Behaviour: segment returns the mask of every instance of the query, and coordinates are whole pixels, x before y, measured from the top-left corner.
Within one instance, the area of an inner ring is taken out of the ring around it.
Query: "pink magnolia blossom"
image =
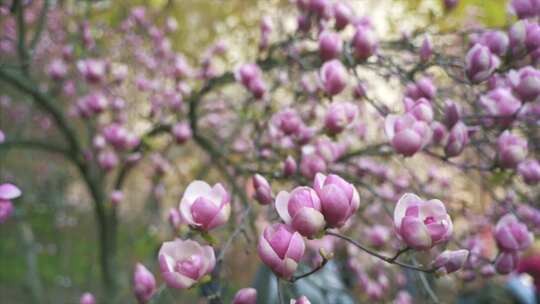
[[[181,289],[186,289],[191,287],[201,280],[205,276],[211,273],[215,266],[216,261],[214,251],[211,246],[202,246],[194,240],[185,240],[178,239],[168,242],[164,242],[160,249],[158,254],[161,273],[167,285],[172,288]]]
[[[435,245],[441,243],[446,242],[451,236],[453,228],[452,222],[443,203],[439,200],[435,199],[429,200],[424,200],[412,193],[406,193],[398,201],[394,210],[394,223],[397,233],[400,237],[409,247],[420,250],[424,250],[429,249]]]
[[[297,187],[290,193],[283,191],[279,192],[276,198],[275,206],[279,215],[283,221],[301,234],[307,237],[313,237],[321,231],[325,225],[325,221],[322,213],[321,212],[321,202],[316,192],[312,189],[308,187]]]
[[[259,238],[258,251],[259,256],[263,262],[265,264],[276,274],[283,278],[288,279],[293,275],[297,268],[299,262],[304,255],[305,245],[303,238],[299,233],[294,231],[286,225],[282,224],[276,224],[267,227]]]
[[[215,184],[213,188],[207,183],[203,181],[193,181],[188,185],[180,202],[179,209],[183,219],[190,225],[198,229],[205,230],[210,230],[223,225],[228,221],[231,211],[230,200],[230,196],[220,183]]]

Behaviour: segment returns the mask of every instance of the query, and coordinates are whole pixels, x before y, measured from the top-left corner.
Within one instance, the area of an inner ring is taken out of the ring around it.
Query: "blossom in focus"
[[[179,209],[183,219],[190,225],[195,228],[207,231],[225,224],[229,218],[231,211],[230,200],[230,196],[220,183],[215,184],[213,188],[207,183],[203,181],[193,181],[188,185],[180,202]]]
[[[211,246],[201,246],[198,242],[191,240],[185,240],[178,239],[168,242],[164,242],[161,247],[158,254],[161,273],[167,285],[172,288],[181,289],[186,289],[193,286],[205,276],[211,273],[215,266],[216,261],[214,251]]]
[[[327,176],[321,173],[317,173],[315,177],[313,187],[320,199],[322,213],[326,222],[328,227],[334,227],[338,228],[344,225],[347,220],[358,210],[360,203],[360,198],[355,186],[346,181],[338,175],[332,174]]]
[[[438,199],[424,200],[412,193],[406,193],[399,199],[394,210],[394,223],[398,236],[410,247],[414,249],[423,250],[429,249],[435,245],[446,241],[451,237],[453,229],[452,221],[446,210],[445,205]]]
[[[265,265],[266,265],[277,275],[288,280],[293,275],[297,268],[300,261],[304,254],[305,248],[305,244],[301,235],[286,225],[282,224],[276,224],[266,227],[259,239],[258,248],[258,252],[259,256]]]
[[[315,236],[325,227],[325,221],[322,213],[321,212],[321,202],[316,192],[312,189],[308,187],[297,187],[291,192],[282,191],[278,193],[275,204],[276,210],[283,221],[301,234],[310,238]]]

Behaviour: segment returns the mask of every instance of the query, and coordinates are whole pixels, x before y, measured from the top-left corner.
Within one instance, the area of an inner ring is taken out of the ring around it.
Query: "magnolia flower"
[[[276,198],[275,206],[278,213],[282,220],[301,234],[307,237],[313,237],[321,231],[325,225],[325,221],[321,211],[321,202],[316,192],[312,189],[308,187],[297,187],[290,193],[283,191],[279,192]]]
[[[423,250],[429,249],[435,245],[446,241],[450,238],[453,228],[452,222],[443,203],[439,200],[435,199],[429,200],[424,200],[412,193],[406,193],[398,201],[394,210],[394,224],[398,235],[408,246],[414,249]]]
[[[333,102],[329,107],[326,113],[324,120],[325,127],[330,133],[335,134],[342,132],[346,127],[352,123],[356,116],[357,112],[357,108],[353,104],[345,102]]]
[[[172,288],[185,289],[192,287],[205,276],[211,273],[215,266],[215,257],[214,250],[209,246],[202,246],[194,240],[185,240],[177,239],[174,241],[164,242],[160,249],[158,254],[161,273],[167,285]]]
[[[0,184],[0,224],[4,222],[9,218],[10,218],[14,211],[14,208],[11,200],[18,198],[21,194],[20,189],[14,185],[9,183]]]
[[[186,189],[180,203],[179,208],[181,214],[184,220],[190,225],[198,229],[201,229],[206,231],[221,226],[226,223],[229,218],[231,211],[230,200],[230,196],[220,183],[215,184],[213,188],[205,182],[196,180],[190,183]]]
[[[517,251],[521,251],[527,249],[532,243],[534,239],[533,234],[530,232],[525,224],[518,221],[518,220],[513,214],[509,213],[502,217],[498,222],[495,228],[494,235],[498,245],[501,250],[510,252]]]
[[[299,233],[294,231],[286,225],[282,224],[276,224],[267,227],[259,238],[258,251],[259,256],[263,262],[265,264],[276,274],[281,277],[287,279],[293,275],[297,268],[299,262],[304,255],[305,245],[303,238]]]
[[[495,270],[500,274],[508,274],[514,270],[515,269],[516,269],[519,261],[519,257],[517,253],[515,252],[502,252],[498,257],[495,262]]]
[[[523,68],[518,71],[511,70],[508,74],[508,79],[514,91],[519,97],[525,101],[533,101],[537,100],[540,95],[540,71],[530,66],[528,66]]]
[[[79,301],[80,304],[95,304],[96,302],[94,295],[88,292],[85,292],[81,297]]]
[[[257,296],[257,290],[254,288],[244,288],[239,290],[236,294],[233,299],[232,304],[256,304]]]
[[[447,274],[454,272],[462,268],[469,254],[469,250],[460,249],[462,250],[457,250],[453,251],[447,250],[443,251],[435,260],[433,263],[433,267],[437,269],[443,270]]]
[[[342,51],[343,43],[339,34],[332,32],[322,32],[319,37],[319,52],[322,60],[327,61],[339,57]]]
[[[510,89],[500,87],[490,91],[486,94],[480,97],[479,101],[480,105],[484,107],[485,111],[490,115],[498,117],[494,120],[499,124],[506,125],[510,124],[514,119],[514,117],[517,113],[521,106],[521,101],[515,97],[513,95]]]
[[[378,47],[378,43],[377,38],[375,33],[371,27],[366,25],[359,25],[356,27],[356,31],[352,41],[352,46],[354,50],[354,54],[357,59],[362,61],[367,59],[376,53]]]
[[[326,222],[328,227],[334,227],[338,228],[344,225],[347,220],[358,210],[360,203],[360,197],[355,187],[337,175],[331,174],[327,176],[321,173],[317,173],[315,177],[313,187],[320,199],[322,213]]]
[[[395,150],[405,156],[412,156],[428,144],[431,140],[432,133],[430,127],[426,122],[417,120],[415,117],[410,114],[406,114],[402,116],[392,115],[388,115],[385,120],[385,132]]]
[[[507,168],[515,168],[518,164],[526,158],[527,154],[527,146],[528,148],[527,140],[511,133],[507,130],[501,134],[497,140],[498,153],[499,159],[501,165]]]
[[[534,185],[540,182],[540,162],[536,160],[530,159],[523,161],[518,165],[518,171],[519,173],[522,177],[525,183],[529,185]]]
[[[261,204],[263,205],[267,205],[271,203],[272,201],[272,190],[270,185],[266,179],[261,175],[259,174],[255,174],[252,179],[252,183],[255,190],[254,198]]]
[[[324,89],[328,95],[336,95],[340,93],[346,87],[347,81],[347,71],[343,65],[339,60],[335,59],[326,62],[321,68],[320,73],[320,78],[322,82]]]
[[[473,82],[478,83],[486,80],[492,75],[495,70],[500,64],[499,58],[495,55],[491,53],[490,49],[486,46],[479,44],[475,44],[468,52],[465,59],[466,63],[466,67],[465,68],[467,77]]]
[[[154,275],[143,265],[139,263],[137,263],[134,270],[133,279],[133,290],[136,297],[140,303],[144,303],[148,302],[154,293],[156,289],[156,283]]]

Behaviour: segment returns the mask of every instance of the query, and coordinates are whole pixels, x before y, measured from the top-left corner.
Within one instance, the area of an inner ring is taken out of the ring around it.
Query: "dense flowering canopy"
[[[131,171],[140,171],[150,185],[152,201],[158,206],[174,197],[166,215],[171,228],[160,234],[152,262],[134,263],[131,290],[141,304],[161,297],[165,286],[185,292],[196,287],[210,303],[283,303],[283,297],[296,304],[313,302],[296,282],[310,276],[329,276],[339,284],[340,296],[398,303],[416,303],[407,290],[415,276],[405,274],[419,272],[419,281],[430,297],[437,297],[425,276],[458,273],[451,278],[468,281],[513,273],[539,231],[540,123],[540,2],[536,0],[511,0],[508,9],[517,19],[504,28],[490,29],[477,25],[446,33],[434,25],[428,30],[417,28],[399,33],[385,33],[367,11],[355,11],[350,0],[292,0],[283,15],[261,17],[256,56],[239,59],[228,52],[241,46],[218,41],[193,57],[176,50],[172,38],[180,26],[174,18],[157,19],[147,7],[132,7],[119,25],[101,25],[64,2],[44,1],[10,1],[0,4],[0,83],[10,88],[0,97],[1,117],[9,117],[9,123],[0,122],[0,149],[33,148],[56,154],[73,166],[93,201],[99,234],[99,254],[105,292],[97,298],[114,303],[119,288],[115,260],[119,210],[143,195],[144,187],[129,187],[124,183]],[[255,257],[260,271],[277,277],[277,285],[246,287],[227,295],[233,284],[226,277],[239,269],[228,268],[235,245]],[[27,193],[16,174],[0,177],[0,225],[17,225],[24,216],[20,186]],[[319,286],[323,303],[341,303],[327,286]],[[439,19],[457,7],[459,0],[443,0]],[[83,293],[79,303],[98,303],[93,293]],[[32,132],[16,132],[25,120],[32,121]],[[283,283],[296,291],[282,294]],[[24,97],[32,103],[15,104]],[[33,106],[39,110],[19,113]]]

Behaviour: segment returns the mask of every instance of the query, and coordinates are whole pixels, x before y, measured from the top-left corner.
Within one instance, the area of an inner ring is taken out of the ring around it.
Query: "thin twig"
[[[333,232],[327,231],[325,235],[330,235],[344,240],[355,246],[363,251],[384,261],[390,264],[395,264],[405,268],[422,272],[429,273],[433,273],[437,269],[431,268],[427,269],[418,267],[414,265],[408,264],[398,261],[392,257],[388,257],[378,253],[366,247],[352,239],[346,236],[341,235]]]
[[[309,276],[317,272],[322,269],[326,265],[329,260],[323,257],[323,259],[321,263],[316,267],[310,271],[301,275],[294,277],[289,280],[289,282],[293,283],[301,279]]]

